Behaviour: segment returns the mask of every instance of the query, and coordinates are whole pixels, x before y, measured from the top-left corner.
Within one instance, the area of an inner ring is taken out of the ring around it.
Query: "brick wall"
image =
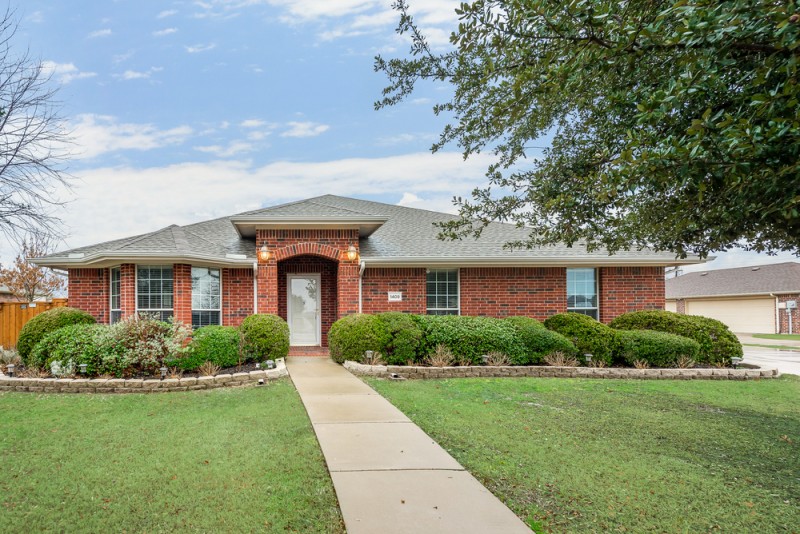
[[[362,281],[362,313],[378,313],[386,311],[394,311],[407,313],[424,314],[426,310],[426,268],[367,268],[364,273]],[[388,295],[389,291],[402,293],[403,298],[402,302],[388,302]]]
[[[249,268],[235,269],[224,268],[221,273],[222,279],[222,324],[226,326],[237,326],[241,324],[242,320],[253,313],[253,270]]]
[[[665,283],[663,267],[605,267],[600,269],[600,312],[602,322],[608,323],[616,317],[626,312],[644,310],[663,310],[665,302]]]
[[[191,265],[181,264],[173,264],[173,314],[174,320],[188,325],[192,325],[192,294]]]
[[[93,315],[99,323],[109,323],[110,296],[109,291],[109,269],[68,269],[68,298],[69,306],[83,310]]]
[[[322,346],[327,346],[327,334],[331,325],[338,319],[337,280],[337,266],[335,262],[314,256],[298,256],[278,263],[278,315],[287,320],[287,299],[288,295],[287,284],[287,274],[320,274],[321,308],[321,322]]]
[[[790,310],[783,308],[785,309],[779,309],[778,317],[779,321],[779,333],[789,333],[788,315]],[[792,333],[796,334],[800,333],[800,310],[794,309],[792,312]],[[789,300],[796,300],[800,306],[800,294],[786,294],[782,295],[778,295],[778,303],[784,303]]]
[[[500,317],[524,315],[542,320],[554,314],[566,311],[566,268],[461,268],[460,275],[461,314]]]

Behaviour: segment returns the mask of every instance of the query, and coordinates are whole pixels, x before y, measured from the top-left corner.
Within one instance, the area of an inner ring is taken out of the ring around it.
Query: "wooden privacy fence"
[[[15,302],[8,302],[0,303],[0,345],[6,348],[16,346],[20,331],[26,322],[37,315],[53,308],[67,306],[68,299],[54,299],[50,302],[25,303]]]

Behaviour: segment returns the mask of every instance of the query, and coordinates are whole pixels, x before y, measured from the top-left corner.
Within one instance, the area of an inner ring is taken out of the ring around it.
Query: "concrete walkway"
[[[437,533],[531,533],[528,527],[445,451],[395,407],[363,382],[329,359],[291,357],[286,361],[289,373],[307,410],[331,474],[348,534]]]

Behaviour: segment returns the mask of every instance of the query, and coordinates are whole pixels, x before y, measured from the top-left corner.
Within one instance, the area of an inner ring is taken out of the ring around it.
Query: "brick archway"
[[[326,244],[315,242],[306,242],[289,245],[275,250],[275,261],[282,261],[297,256],[306,255],[319,256],[336,262],[340,262],[342,251],[336,248]]]

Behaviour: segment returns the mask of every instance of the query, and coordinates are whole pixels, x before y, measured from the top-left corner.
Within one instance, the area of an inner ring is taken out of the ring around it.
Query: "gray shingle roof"
[[[800,263],[792,262],[785,262],[776,264],[704,271],[690,273],[666,280],[666,298],[671,299],[717,296],[750,295],[760,295],[790,293],[800,293]]]
[[[506,262],[510,264],[554,264],[560,262],[582,262],[603,265],[639,263],[657,265],[698,262],[693,258],[677,262],[673,254],[648,251],[622,251],[610,257],[603,249],[588,253],[583,245],[542,247],[528,250],[507,250],[502,246],[507,242],[526,238],[527,230],[513,225],[492,223],[484,231],[480,239],[466,238],[460,241],[442,241],[437,238],[439,230],[434,223],[456,220],[456,216],[431,211],[331,195],[318,197],[183,226],[170,226],[153,232],[52,254],[42,259],[41,263],[56,266],[87,264],[100,258],[133,257],[140,253],[145,257],[215,259],[222,263],[254,261],[256,256],[254,239],[241,237],[231,219],[244,217],[250,219],[260,217],[285,219],[309,217],[332,220],[365,217],[384,217],[387,221],[370,235],[360,239],[361,258],[367,263],[386,264],[453,262]],[[232,261],[230,255],[245,255]]]

